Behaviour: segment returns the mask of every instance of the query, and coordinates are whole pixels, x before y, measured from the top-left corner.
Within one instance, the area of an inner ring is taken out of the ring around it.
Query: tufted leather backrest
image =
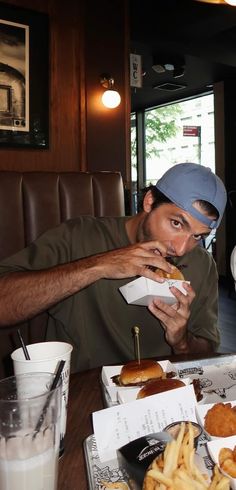
[[[93,173],[83,172],[65,172],[61,173],[45,172],[24,172],[26,173],[0,171],[0,259],[11,255],[26,246],[42,233],[66,220],[80,215],[109,216],[119,216],[124,215],[124,194],[122,178],[119,172],[110,172],[106,171]]]
[[[42,233],[66,220],[80,215],[109,216],[120,216],[125,214],[124,199],[124,191],[121,173],[105,171],[91,173],[87,172],[64,172],[60,173],[48,172],[26,172],[0,171],[0,260],[13,254],[26,246]],[[12,374],[12,363],[10,359],[10,353],[19,346],[16,328],[0,329],[0,378]],[[36,317],[28,323],[20,326],[22,335],[26,343],[38,342],[44,340],[47,322],[47,313]]]

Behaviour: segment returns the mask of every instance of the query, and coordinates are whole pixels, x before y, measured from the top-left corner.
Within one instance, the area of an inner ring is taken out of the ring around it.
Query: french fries
[[[221,474],[216,464],[210,484],[208,475],[201,473],[194,461],[195,452],[194,445],[194,437],[193,426],[188,422],[188,432],[183,421],[177,439],[172,441],[167,444],[164,453],[155,459],[147,471],[145,477],[143,484],[143,490],[230,490],[230,480]]]

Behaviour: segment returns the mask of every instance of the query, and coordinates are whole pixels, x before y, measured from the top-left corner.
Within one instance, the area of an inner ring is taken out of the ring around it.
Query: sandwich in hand
[[[184,276],[180,270],[175,266],[173,266],[174,268],[171,273],[169,273],[165,271],[160,269],[156,269],[155,272],[159,275],[157,276],[162,277],[168,279],[180,280],[184,281],[185,280]]]

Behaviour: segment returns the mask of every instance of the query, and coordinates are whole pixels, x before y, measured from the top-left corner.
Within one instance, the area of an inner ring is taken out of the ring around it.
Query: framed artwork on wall
[[[0,2],[0,147],[32,148],[45,149],[49,148],[49,22],[47,14],[5,4]]]

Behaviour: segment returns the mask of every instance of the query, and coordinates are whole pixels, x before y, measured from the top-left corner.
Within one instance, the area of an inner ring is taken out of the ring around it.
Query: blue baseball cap
[[[227,195],[225,187],[221,179],[212,172],[210,168],[194,163],[180,163],[171,168],[157,181],[156,186],[167,198],[177,206],[190,214],[195,218],[212,229],[217,228],[219,225],[223,216],[227,199]],[[197,200],[203,200],[213,205],[217,210],[219,214],[219,219],[213,220],[193,207],[193,203]]]

